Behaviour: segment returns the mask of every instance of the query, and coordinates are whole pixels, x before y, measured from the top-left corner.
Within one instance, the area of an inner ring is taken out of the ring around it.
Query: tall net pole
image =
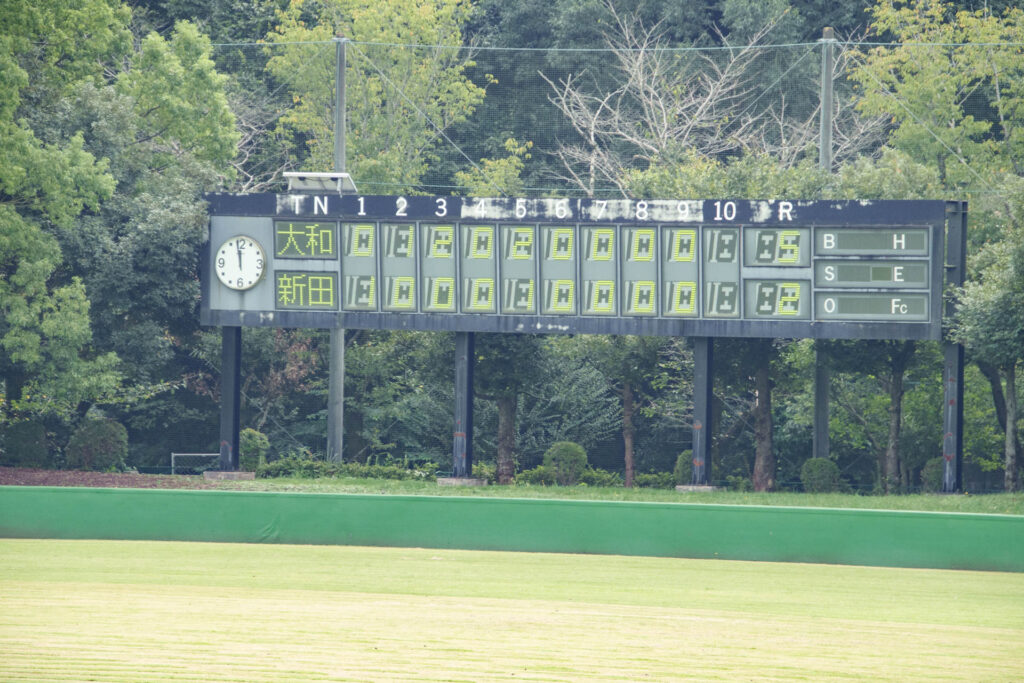
[[[335,327],[330,330],[329,377],[327,429],[327,460],[338,462],[342,461],[343,445],[344,391],[345,346],[345,332],[343,328]],[[346,40],[339,36],[336,40],[336,78],[334,154],[334,167],[336,172],[344,172],[346,168],[345,111],[345,94]]]
[[[823,29],[822,46],[821,93],[819,149],[819,166],[830,173],[833,165],[832,147],[833,73],[834,65],[834,30],[827,26]],[[830,452],[829,413],[830,372],[825,354],[817,343],[815,349],[814,403],[813,430],[813,457],[828,457]]]

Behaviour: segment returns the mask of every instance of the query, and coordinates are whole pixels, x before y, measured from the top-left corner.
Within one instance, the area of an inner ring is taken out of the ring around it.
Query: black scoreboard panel
[[[210,242],[213,246],[242,233],[263,245],[270,265],[261,281],[247,292],[225,288],[212,275],[211,248],[203,259],[203,324],[302,327],[336,327],[500,332],[537,332],[779,337],[939,339],[941,332],[945,201],[596,200],[273,194],[210,194]]]

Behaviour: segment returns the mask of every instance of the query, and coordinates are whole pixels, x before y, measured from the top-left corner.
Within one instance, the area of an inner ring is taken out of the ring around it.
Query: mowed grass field
[[[647,558],[354,547],[0,539],[0,680],[146,681],[431,680],[457,681],[664,680],[927,680],[1024,681],[1024,574]]]

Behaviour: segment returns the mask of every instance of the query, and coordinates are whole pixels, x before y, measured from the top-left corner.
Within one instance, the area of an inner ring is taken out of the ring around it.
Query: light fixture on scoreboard
[[[331,191],[340,194],[357,194],[357,189],[349,173],[341,172],[286,172],[282,173],[288,181],[288,191],[294,193],[321,193]]]

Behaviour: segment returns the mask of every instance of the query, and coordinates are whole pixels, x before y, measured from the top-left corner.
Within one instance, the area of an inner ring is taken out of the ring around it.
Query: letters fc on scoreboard
[[[204,324],[303,327],[340,327],[501,332],[540,332],[730,336],[936,339],[941,335],[945,203],[940,201],[651,200],[540,199],[279,194],[210,194],[210,246],[203,264],[203,320]]]

